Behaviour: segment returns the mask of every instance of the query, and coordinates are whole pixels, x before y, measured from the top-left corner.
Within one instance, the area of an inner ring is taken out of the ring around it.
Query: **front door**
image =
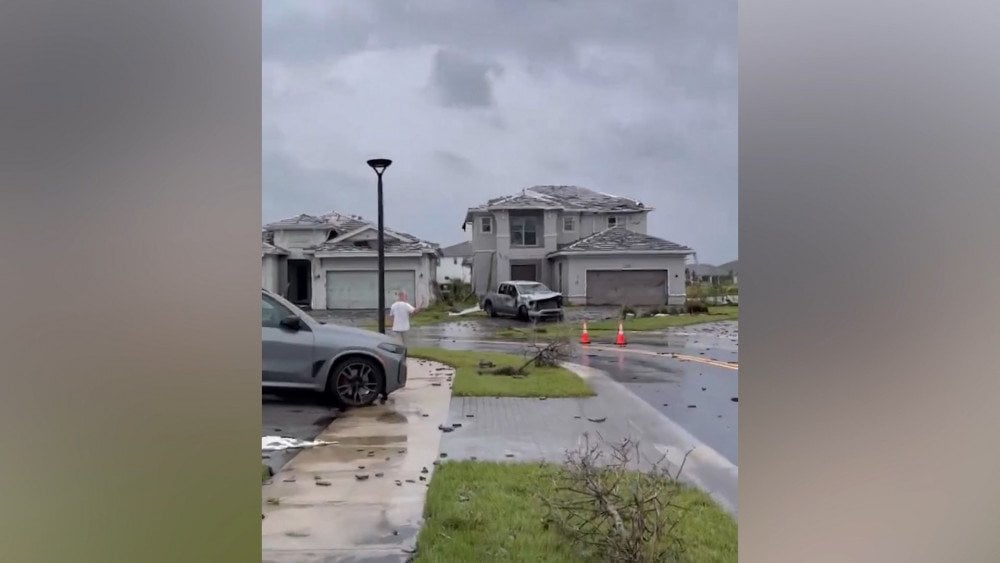
[[[306,387],[312,385],[312,372],[314,340],[312,331],[304,324],[302,330],[294,331],[280,326],[280,321],[294,314],[280,303],[263,294],[261,315],[262,327],[262,378],[264,383],[268,385],[291,387]]]

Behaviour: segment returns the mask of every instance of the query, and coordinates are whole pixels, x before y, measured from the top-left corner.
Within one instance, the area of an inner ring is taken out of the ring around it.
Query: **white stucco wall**
[[[586,296],[587,270],[653,270],[664,269],[668,270],[668,303],[673,304],[683,304],[686,298],[686,294],[684,274],[685,260],[684,256],[662,255],[618,254],[610,256],[571,256],[558,258],[563,262],[563,277],[561,291],[572,304],[586,304]]]
[[[278,255],[262,255],[262,288],[279,294],[280,283],[279,260]]]
[[[376,256],[359,256],[357,257],[313,258],[312,302],[310,306],[314,309],[326,309],[326,280],[328,271],[378,271],[378,261]],[[406,270],[415,271],[415,285],[416,295],[410,296],[411,302],[418,307],[425,307],[434,301],[433,287],[436,282],[435,276],[434,257],[426,254],[421,257],[386,256],[385,263],[386,270]]]
[[[328,230],[305,229],[307,230],[278,230],[274,231],[274,245],[288,250],[292,259],[297,259],[308,258],[302,252],[303,248],[311,247],[326,241],[328,234]]]
[[[471,267],[463,266],[463,257],[442,257],[438,266],[436,280],[440,283],[445,283],[451,280],[458,280],[466,282],[471,282]]]

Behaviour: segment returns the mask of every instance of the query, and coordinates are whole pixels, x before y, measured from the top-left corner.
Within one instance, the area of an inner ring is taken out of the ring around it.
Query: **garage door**
[[[667,280],[668,282],[667,270],[631,270],[627,271],[613,270],[587,270],[587,289],[586,293],[587,303],[593,305],[663,305],[667,303],[668,291]]]
[[[326,283],[327,309],[378,309],[378,273],[374,271],[328,271]],[[386,307],[395,301],[397,292],[402,290],[407,292],[409,301],[413,303],[415,296],[415,273],[412,269],[403,271],[385,271]]]

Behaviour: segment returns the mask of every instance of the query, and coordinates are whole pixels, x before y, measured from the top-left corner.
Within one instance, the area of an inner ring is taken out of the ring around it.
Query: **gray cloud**
[[[476,61],[457,52],[441,49],[435,56],[431,84],[443,105],[458,107],[492,107],[495,102],[493,94],[490,73],[498,71],[498,65]]]
[[[265,153],[262,218],[270,220],[297,213],[335,209],[369,216],[374,213],[373,178],[363,161],[376,153],[395,159],[386,177],[388,222],[396,227],[443,244],[455,243],[466,235],[458,227],[466,207],[535,183],[573,183],[641,199],[657,209],[650,217],[649,233],[694,246],[703,261],[723,262],[736,257],[737,161],[736,1],[635,0],[626,9],[605,0],[546,1],[368,0],[360,2],[265,3],[263,28]]]

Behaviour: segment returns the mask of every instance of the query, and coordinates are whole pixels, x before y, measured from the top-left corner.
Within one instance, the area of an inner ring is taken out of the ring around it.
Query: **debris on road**
[[[591,418],[587,417],[590,422],[598,423],[602,423],[606,421],[608,417],[595,418]]]
[[[263,436],[261,439],[262,447],[262,451],[280,451],[299,448],[307,448],[328,445],[338,443],[334,441],[333,442],[318,440],[313,441],[277,436]]]

